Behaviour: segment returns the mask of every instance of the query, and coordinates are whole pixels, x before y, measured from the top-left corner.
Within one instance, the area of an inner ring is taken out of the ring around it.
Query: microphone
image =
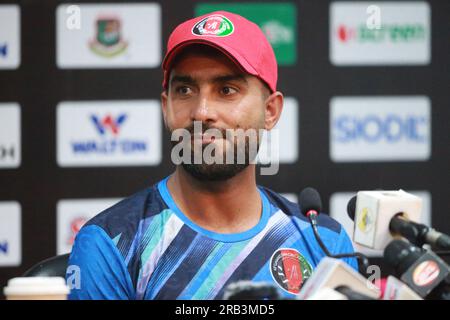
[[[321,248],[328,257],[335,258],[340,258],[355,257],[359,259],[362,263],[364,272],[368,271],[369,262],[368,258],[364,254],[356,252],[352,253],[347,253],[335,255],[330,253],[328,249],[323,242],[318,231],[317,224],[317,219],[320,212],[322,208],[322,204],[320,195],[317,190],[311,187],[307,187],[300,192],[299,202],[301,205],[301,210],[302,214],[308,218],[311,224],[315,238]]]
[[[314,271],[310,278],[305,282],[296,299],[314,299],[323,294],[320,292],[328,288],[336,291],[342,294],[351,300],[354,299],[359,300],[363,298],[366,299],[377,299],[380,295],[380,290],[369,281],[343,261],[334,258],[324,257]],[[331,293],[327,289],[325,292]]]
[[[435,299],[450,300],[450,267],[444,261],[431,251],[427,251],[417,247],[403,240],[394,240],[384,249],[384,256],[386,263],[393,267],[400,279],[421,297],[429,299]]]
[[[355,291],[346,286],[339,286],[334,289],[326,288],[322,289],[313,295],[305,300],[375,300],[375,299]]]
[[[224,292],[223,299],[226,300],[281,300],[281,296],[277,288],[269,283],[263,282],[255,282],[242,280],[230,284],[226,287]]]
[[[386,220],[391,236],[395,236],[399,235],[405,238],[415,245],[421,247],[425,244],[429,244],[438,249],[450,249],[450,237],[431,228],[425,225],[409,220],[404,212],[394,212],[397,210],[392,210],[387,214],[391,215],[390,220]],[[347,212],[350,218],[354,221],[357,201],[357,196],[354,196],[348,203],[347,208]],[[381,215],[381,213],[376,213],[375,216]],[[399,194],[400,197],[403,197],[403,194]],[[364,203],[360,206],[364,208]],[[411,201],[408,198],[407,201]],[[392,215],[393,212],[396,215]]]
[[[382,300],[424,300],[408,286],[397,278],[393,276],[388,276],[385,288],[382,292]]]
[[[363,294],[353,290],[347,286],[343,285],[342,285],[335,288],[336,291],[342,294],[348,298],[348,300],[375,300],[375,299]]]
[[[390,231],[395,234],[399,234],[409,240],[413,244],[418,246],[422,246],[425,244],[431,244],[434,248],[443,249],[450,249],[450,238],[449,236],[439,232],[434,229],[422,224],[410,221],[401,216],[397,216],[392,218],[389,226]]]
[[[358,191],[356,200],[350,201],[347,207],[349,215],[354,221],[354,234],[353,238],[354,242],[369,248],[379,250],[383,250],[394,237],[389,230],[389,225],[392,218],[398,215],[402,215],[408,219],[414,221],[420,221],[421,213],[422,200],[418,197],[400,190],[398,191]]]
[[[333,289],[329,288],[324,288],[315,293],[306,299],[307,300],[349,300],[348,297],[341,293]]]
[[[302,214],[308,217],[309,218],[310,216],[317,217],[322,209],[322,203],[320,195],[317,190],[311,187],[306,187],[308,188],[303,189],[301,193],[300,194],[299,201],[301,205]]]

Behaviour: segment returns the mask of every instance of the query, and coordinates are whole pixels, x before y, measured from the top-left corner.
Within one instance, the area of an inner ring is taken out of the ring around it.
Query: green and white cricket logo
[[[192,30],[192,34],[199,36],[210,36],[223,37],[231,35],[234,31],[234,27],[232,23],[229,19],[224,16],[220,15],[212,15],[203,19],[199,22],[195,24]]]
[[[111,58],[121,54],[125,51],[128,46],[128,43],[122,39],[121,30],[122,24],[119,18],[115,17],[99,17],[96,22],[96,35],[94,39],[89,43],[91,50],[98,55],[103,56],[101,57]]]

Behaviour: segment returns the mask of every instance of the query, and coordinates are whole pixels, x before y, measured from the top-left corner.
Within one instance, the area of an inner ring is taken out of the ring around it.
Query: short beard
[[[182,163],[183,169],[195,178],[200,181],[224,181],[229,179],[235,176],[239,173],[243,171],[249,164],[248,163],[242,164],[190,164]]]
[[[245,148],[245,157],[244,161],[238,161],[238,143],[233,140],[234,152],[234,161],[230,164],[225,163],[225,157],[226,159],[225,150],[222,163],[216,163],[208,164],[203,162],[197,165],[194,160],[194,148],[191,148],[191,159],[190,163],[183,162],[181,164],[185,171],[189,173],[191,176],[200,181],[225,181],[235,176],[247,168],[256,155],[251,160],[249,141],[246,137],[244,144]],[[222,137],[226,137],[226,129],[218,129],[222,132]],[[204,131],[213,128],[205,124],[203,124]],[[190,132],[193,133],[194,127],[192,126],[185,129]],[[259,152],[260,142],[258,137],[257,148]],[[202,145],[202,154],[207,146],[208,145]],[[175,146],[179,142],[175,141],[172,141],[172,146]]]

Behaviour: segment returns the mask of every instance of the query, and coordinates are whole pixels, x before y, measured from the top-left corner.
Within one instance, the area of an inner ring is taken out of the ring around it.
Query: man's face
[[[236,163],[236,153],[232,164],[225,163],[226,154],[232,148],[236,148],[238,141],[234,139],[226,139],[225,129],[254,129],[265,129],[265,100],[269,95],[269,91],[258,78],[244,73],[230,60],[224,55],[214,50],[211,55],[188,51],[180,56],[172,67],[167,92],[163,92],[162,97],[163,112],[166,126],[171,133],[177,129],[185,129],[194,134],[194,121],[202,124],[203,132],[212,128],[218,129],[222,134],[222,138],[213,137],[203,134],[193,136],[191,143],[195,142],[202,145],[202,151],[210,144],[214,144],[215,151],[223,156],[223,164],[206,164],[203,160],[201,164],[183,164],[184,169],[200,180],[224,180],[232,177],[248,166],[248,161],[244,164]],[[248,139],[244,144],[248,153]]]

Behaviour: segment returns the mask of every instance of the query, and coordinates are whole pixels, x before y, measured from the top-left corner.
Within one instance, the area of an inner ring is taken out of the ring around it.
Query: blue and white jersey
[[[229,284],[242,280],[274,284],[288,298],[293,298],[325,254],[316,241],[309,221],[301,214],[298,206],[276,193],[264,187],[258,187],[262,201],[262,213],[259,223],[248,231],[235,234],[220,234],[202,228],[189,220],[177,206],[169,192],[166,178],[153,186],[125,199],[91,219],[78,233],[70,256],[69,267],[74,266],[79,270],[79,285],[72,289],[69,299],[222,299],[225,289]],[[342,226],[327,215],[321,214],[318,219],[319,232],[329,251],[335,254],[353,252],[351,241]],[[357,269],[356,258],[347,258],[345,262]],[[73,273],[67,272],[68,279]]]

